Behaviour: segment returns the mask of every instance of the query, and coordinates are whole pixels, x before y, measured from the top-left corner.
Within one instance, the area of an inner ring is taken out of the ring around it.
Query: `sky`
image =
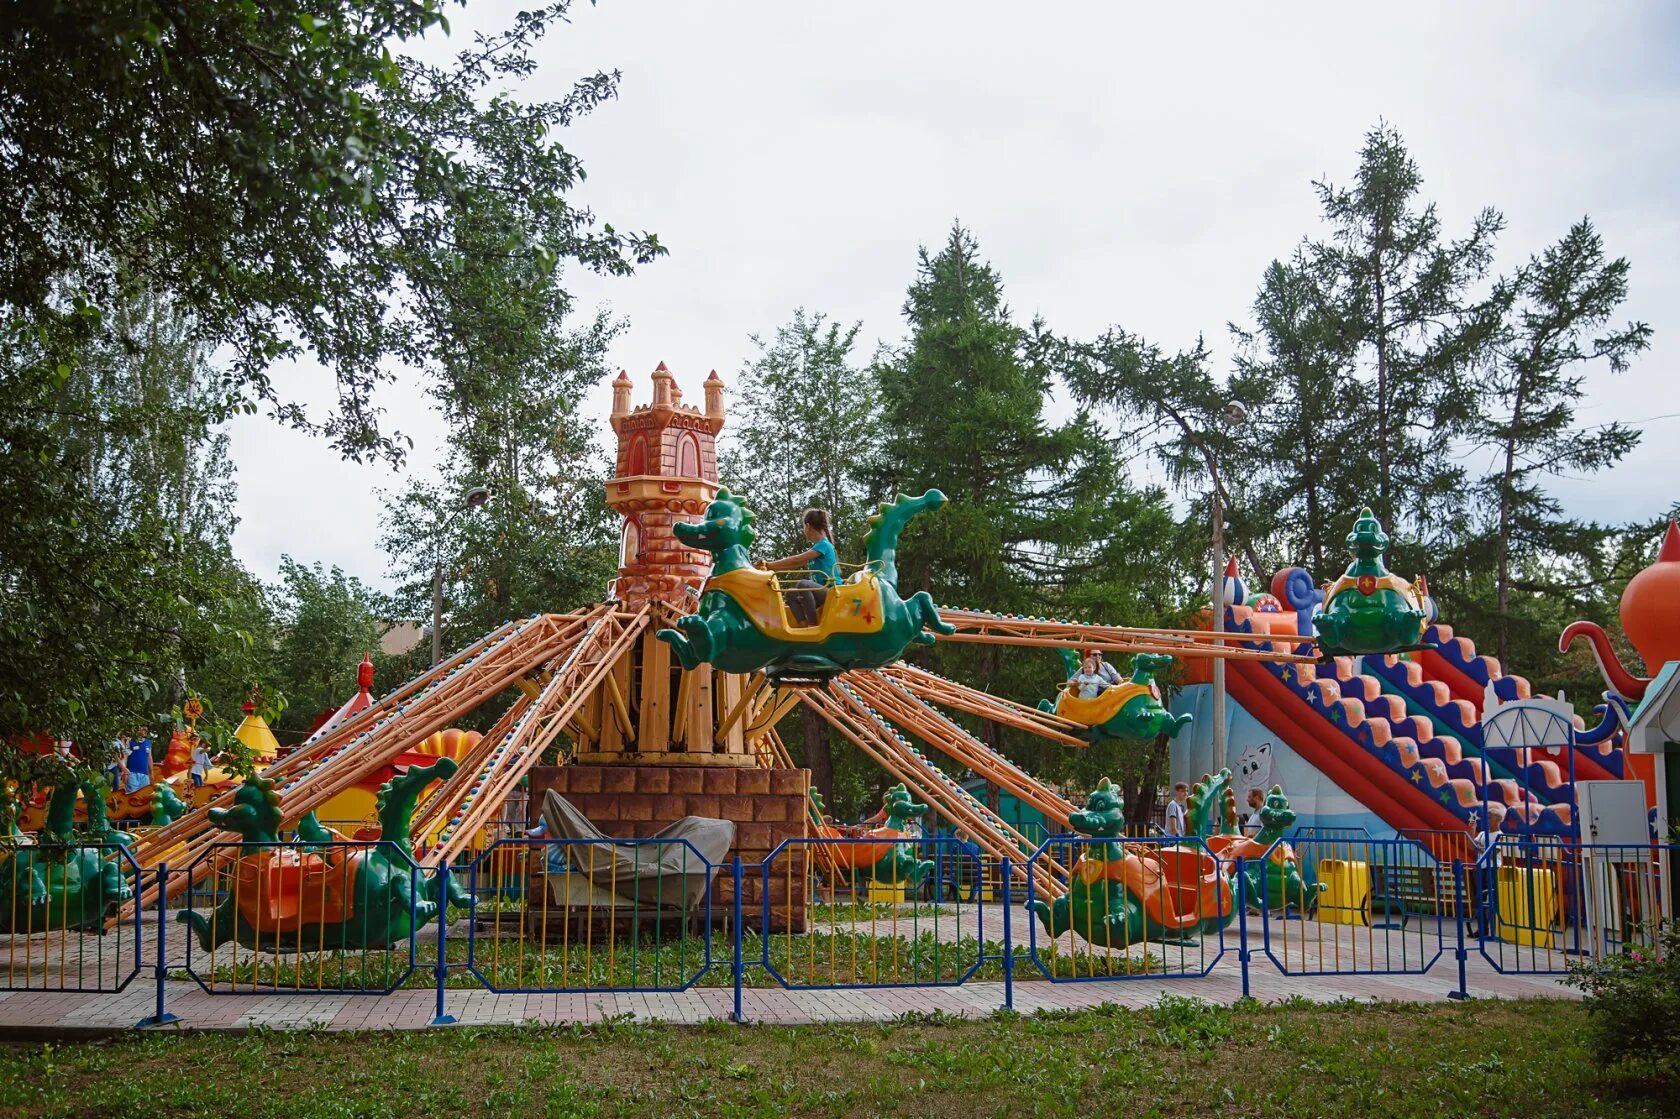
[[[1611,521],[1655,516],[1680,497],[1680,149],[1680,8],[1654,4],[1554,3],[1363,5],[1091,3],[706,3],[604,0],[549,33],[520,95],[548,99],[596,68],[622,71],[621,95],[559,136],[590,172],[576,199],[616,226],[655,231],[670,254],[626,278],[568,277],[582,307],[604,306],[628,322],[610,354],[646,399],[651,369],[666,361],[693,400],[711,368],[730,381],[797,306],[862,324],[861,352],[903,338],[900,309],[920,245],[939,245],[955,220],[972,229],[1022,321],[1041,314],[1055,332],[1084,338],[1118,324],[1172,350],[1206,336],[1222,373],[1230,367],[1226,323],[1245,321],[1263,268],[1319,229],[1313,180],[1348,181],[1365,133],[1383,119],[1403,134],[1450,236],[1490,204],[1506,215],[1497,264],[1509,270],[1590,214],[1611,252],[1633,263],[1626,314],[1654,327],[1654,345],[1623,375],[1593,369],[1580,422],[1632,421],[1646,432],[1641,447],[1610,472],[1550,485],[1570,513]],[[256,417],[231,426],[240,490],[236,553],[260,577],[273,578],[281,556],[338,566],[378,586],[391,585],[379,539],[380,494],[404,483],[390,468],[343,462],[324,444]],[[388,423],[416,440],[403,470],[424,476],[439,463],[445,431],[412,373],[380,392]],[[436,59],[462,47],[475,29],[504,27],[520,5],[477,1],[450,14],[451,36],[415,49]],[[331,403],[331,377],[305,361],[276,373],[278,386],[321,411]],[[585,404],[607,432],[605,384]]]

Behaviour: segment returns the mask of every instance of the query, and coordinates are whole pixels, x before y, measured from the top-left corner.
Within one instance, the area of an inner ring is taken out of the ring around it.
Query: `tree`
[[[1586,430],[1576,426],[1576,406],[1582,397],[1586,369],[1598,362],[1618,373],[1625,370],[1631,357],[1648,347],[1652,328],[1640,321],[1605,329],[1627,294],[1628,260],[1606,260],[1601,237],[1585,217],[1557,241],[1500,284],[1510,308],[1499,330],[1484,385],[1488,410],[1477,418],[1472,437],[1495,452],[1494,468],[1477,487],[1488,510],[1494,552],[1497,653],[1503,662],[1510,653],[1513,590],[1547,596],[1556,582],[1545,577],[1544,557],[1580,548],[1583,528],[1590,540],[1602,537],[1603,529],[1563,518],[1560,504],[1543,489],[1542,480],[1565,473],[1592,473],[1612,466],[1636,446],[1640,432],[1616,421]],[[1527,567],[1529,578],[1519,583],[1518,570]]]
[[[1233,382],[1242,387],[1250,418],[1234,435],[1243,476],[1241,520],[1258,532],[1252,569],[1259,578],[1282,566],[1300,565],[1315,573],[1330,574],[1344,562],[1348,515],[1376,490],[1376,460],[1367,455],[1342,455],[1339,449],[1361,442],[1360,426],[1371,410],[1370,387],[1353,373],[1336,346],[1325,310],[1326,297],[1299,254],[1288,264],[1275,260],[1266,270],[1253,305],[1254,329],[1229,328],[1238,345]]]
[[[0,639],[5,639],[0,736],[46,729],[99,743],[160,701],[198,633],[218,638],[219,602],[251,586],[216,542],[186,531],[151,503],[125,517],[91,484],[79,433],[141,459],[173,446],[203,448],[221,417],[266,406],[279,420],[325,434],[348,456],[399,458],[405,441],[381,427],[373,388],[394,369],[416,370],[467,388],[480,371],[472,358],[495,324],[482,309],[539,273],[553,286],[562,260],[618,275],[664,251],[651,235],[619,232],[568,200],[584,169],[555,139],[560,129],[616,94],[617,73],[593,73],[556,101],[526,102],[506,89],[534,71],[537,41],[567,14],[566,0],[517,16],[506,31],[477,37],[446,66],[403,54],[402,44],[445,25],[437,0],[219,5],[108,4],[71,0],[11,11],[0,61],[0,104],[6,105],[0,171],[15,202],[0,214]],[[225,367],[201,369],[183,412],[89,388],[100,364],[156,346],[126,305],[136,291],[166,302],[194,344],[225,358]],[[336,373],[340,403],[329,416],[309,416],[272,377],[276,362],[309,352]],[[129,429],[143,416],[153,425],[148,439]],[[201,496],[184,503],[191,517],[208,504]],[[456,335],[459,323],[484,324],[485,329]],[[208,458],[202,484],[217,484]]]
[[[800,532],[803,510],[816,505],[830,511],[835,540],[842,554],[860,554],[869,511],[864,470],[877,450],[876,421],[879,406],[872,371],[858,367],[852,356],[861,323],[845,326],[799,307],[769,342],[753,336],[759,355],[738,382],[720,469],[725,485],[747,497],[756,513],[761,543],[777,555],[798,553],[808,546]],[[863,807],[850,797],[836,798],[835,764],[828,725],[816,713],[801,704],[802,761],[811,770],[813,783],[833,811],[847,813]]]
[[[220,709],[234,709],[261,672],[266,611],[261,587],[241,569],[230,553],[233,487],[224,438],[216,428],[227,411],[206,384],[211,378],[191,320],[170,302],[143,291],[129,291],[114,312],[126,344],[109,337],[89,341],[75,365],[65,364],[48,379],[0,380],[0,603],[0,738],[43,732],[77,739],[93,762],[115,735],[145,721],[149,713],[184,700],[188,675]],[[0,341],[0,360],[41,346],[36,337],[15,333]],[[27,780],[32,761],[0,750],[0,766]]]
[[[355,692],[357,668],[364,656],[374,656],[380,664],[380,640],[387,627],[387,605],[379,594],[336,566],[326,570],[322,564],[304,565],[289,556],[281,556],[279,583],[273,588],[278,630],[268,683],[289,701],[275,733],[300,740],[320,711],[339,706]]]
[[[402,43],[447,28],[439,0],[174,6],[145,1],[115,9],[96,0],[68,0],[14,11],[0,66],[0,99],[7,107],[7,140],[0,148],[0,172],[16,202],[0,215],[0,305],[14,325],[47,331],[48,343],[32,373],[45,376],[109,323],[121,279],[170,295],[191,315],[202,339],[231,353],[227,387],[268,403],[286,422],[319,427],[350,455],[398,454],[400,444],[379,429],[370,394],[386,356],[451,377],[457,363],[428,328],[474,294],[449,267],[462,214],[494,206],[518,212],[522,255],[546,268],[570,259],[602,272],[623,273],[663,251],[652,236],[620,233],[564,198],[583,176],[581,163],[553,139],[558,130],[617,94],[617,73],[594,73],[556,102],[525,102],[502,90],[534,71],[533,49],[550,26],[565,21],[569,0],[519,14],[505,32],[479,36],[446,67],[400,53]],[[313,422],[272,385],[267,371],[276,360],[306,349],[336,371],[341,394],[337,415]]]
[[[441,345],[453,353],[458,376],[433,382],[433,399],[448,421],[449,452],[437,479],[418,479],[388,503],[383,542],[403,583],[396,594],[397,606],[415,616],[430,616],[433,573],[441,563],[445,580],[446,628],[473,637],[515,616],[570,609],[599,598],[613,567],[613,531],[602,488],[607,472],[588,425],[577,415],[580,399],[606,373],[605,350],[619,326],[601,313],[570,330],[572,302],[555,273],[520,252],[519,214],[498,205],[462,214],[449,267],[473,294],[432,324]],[[462,493],[474,486],[487,486],[492,495],[481,511],[461,516]]]
[[[1377,463],[1369,502],[1390,531],[1426,537],[1431,530],[1460,523],[1464,471],[1450,458],[1451,441],[1473,427],[1478,396],[1472,377],[1501,319],[1496,301],[1475,298],[1472,288],[1486,277],[1503,217],[1491,207],[1480,211],[1463,239],[1444,240],[1434,205],[1418,201],[1423,179],[1397,131],[1382,122],[1367,135],[1351,187],[1315,182],[1329,237],[1303,244],[1302,259],[1325,298],[1323,307],[1337,361],[1356,366],[1367,387],[1364,395],[1337,401],[1344,409],[1360,406],[1365,448]]]
[[[940,602],[1007,613],[1067,612],[1104,622],[1143,622],[1181,589],[1180,543],[1161,491],[1131,489],[1117,445],[1083,410],[1061,424],[1045,417],[1064,350],[1040,322],[1024,329],[1012,320],[998,273],[982,260],[974,237],[957,225],[937,254],[923,248],[904,308],[911,336],[876,364],[881,386],[883,447],[870,475],[876,495],[938,487],[951,499],[945,510],[913,521],[900,543],[900,586],[931,591]],[[1017,655],[1006,664],[997,646],[940,645],[932,651],[943,672],[980,687],[1018,695],[1049,695],[1061,677],[1054,657]],[[1066,752],[1008,736],[994,723],[982,722],[981,737],[996,750],[1008,739],[1018,760],[1050,768],[1066,764]]]

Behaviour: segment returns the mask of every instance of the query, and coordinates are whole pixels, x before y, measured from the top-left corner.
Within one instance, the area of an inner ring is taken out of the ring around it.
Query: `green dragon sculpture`
[[[1325,591],[1324,606],[1312,619],[1318,638],[1321,653],[1324,657],[1390,654],[1418,648],[1429,617],[1407,582],[1388,571],[1383,560],[1390,540],[1368,506],[1364,507],[1346,541],[1355,558],[1343,575]]]
[[[298,846],[274,846],[283,817],[273,781],[253,776],[235,792],[233,808],[210,810],[213,825],[238,832],[249,849],[240,858],[225,900],[209,915],[184,910],[177,918],[191,927],[204,951],[233,939],[243,947],[275,951],[307,951],[323,948],[387,948],[405,939],[440,913],[435,886],[422,882],[413,864],[409,825],[420,794],[432,781],[452,775],[458,767],[454,759],[442,758],[428,767],[414,767],[380,787],[377,803],[383,842],[366,848],[318,847],[333,837],[317,823],[299,828],[308,834]],[[450,902],[464,901],[464,895],[451,888]]]
[[[1120,840],[1125,824],[1124,804],[1118,788],[1104,777],[1082,807],[1068,816],[1073,830],[1092,839],[1073,868],[1068,894],[1051,902],[1034,901],[1031,906],[1053,938],[1071,931],[1095,946],[1122,950],[1148,940],[1174,944],[1194,944],[1198,935],[1216,932],[1230,922],[1235,914],[1228,885],[1211,858],[1198,850],[1171,847],[1130,851]],[[1182,901],[1186,891],[1195,897],[1187,906]]]
[[[1140,653],[1133,657],[1131,677],[1123,683],[1106,687],[1093,699],[1082,699],[1071,689],[1062,690],[1055,702],[1040,700],[1039,709],[1085,725],[1082,737],[1094,743],[1106,740],[1151,741],[1162,735],[1172,738],[1192,722],[1191,714],[1174,715],[1161,703],[1154,677],[1156,673],[1170,666],[1175,658],[1168,655]],[[1070,677],[1080,669],[1080,656],[1074,649],[1058,649]]]
[[[1205,839],[1218,834],[1240,834],[1234,788],[1234,776],[1229,768],[1223,768],[1217,774],[1205,775],[1193,784],[1186,801],[1187,834]]]
[[[901,528],[918,513],[944,506],[946,498],[938,489],[883,505],[871,519],[866,542],[868,564],[862,575],[828,588],[818,625],[795,626],[772,572],[753,567],[747,551],[755,537],[753,512],[725,488],[708,506],[703,522],[673,524],[672,529],[682,542],[713,554],[713,567],[702,593],[697,613],[679,619],[675,629],[659,629],[657,636],[671,645],[681,666],[690,670],[705,662],[727,672],[748,673],[763,669],[770,678],[826,679],[846,669],[881,667],[895,662],[912,642],[931,644],[937,634],[954,634],[955,627],[943,621],[927,591],[901,599],[897,590],[896,551]]]
[[[853,873],[854,881],[870,881],[905,887],[913,891],[919,889],[934,868],[934,861],[916,859],[914,844],[905,842],[885,843],[886,851],[869,864],[857,866]],[[908,822],[925,817],[928,807],[913,800],[905,784],[901,783],[885,791],[883,798],[884,821],[882,826],[867,833],[868,838],[887,840],[903,840],[909,836]],[[862,852],[872,853],[873,844],[856,844]]]
[[[1262,828],[1253,838],[1240,833],[1231,770],[1223,769],[1217,774],[1203,777],[1191,790],[1187,811],[1191,834],[1200,836],[1219,859],[1228,874],[1235,875],[1236,859],[1243,858],[1246,896],[1250,905],[1276,912],[1292,907],[1306,912],[1316,906],[1323,883],[1306,883],[1293,847],[1281,838],[1298,820],[1280,786],[1272,787],[1260,810]]]
[[[154,791],[151,809],[150,824],[155,827],[162,827],[174,822],[186,813],[189,807],[179,796],[169,782],[158,782]]]
[[[55,930],[102,931],[106,919],[133,894],[122,858],[111,846],[126,846],[132,838],[109,827],[104,811],[103,790],[91,780],[61,783],[49,795],[46,823],[38,844],[12,846],[8,855],[0,858],[0,932],[35,932]],[[22,838],[16,827],[20,807],[8,792],[7,844],[17,843]],[[75,833],[74,813],[78,794],[86,799],[90,827],[79,838]]]

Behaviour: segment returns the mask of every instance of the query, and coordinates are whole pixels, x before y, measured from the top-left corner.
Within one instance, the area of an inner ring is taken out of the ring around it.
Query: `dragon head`
[[[1088,797],[1083,808],[1070,813],[1069,821],[1074,830],[1089,837],[1103,839],[1113,839],[1121,836],[1125,825],[1124,804],[1118,787],[1105,777],[1101,779],[1096,787]]]
[[[676,522],[671,526],[674,533],[683,543],[709,552],[715,555],[735,546],[748,548],[757,536],[752,526],[756,516],[738,497],[726,489],[720,489],[713,501],[707,507],[704,520],[696,523]]]
[[[1346,538],[1346,544],[1358,559],[1366,561],[1381,561],[1389,544],[1389,539],[1370,507],[1362,508],[1352,530]]]
[[[883,810],[886,817],[888,826],[898,826],[910,820],[924,816],[928,810],[926,805],[916,803],[903,782],[888,789],[883,796]]]
[[[282,820],[279,798],[274,781],[258,776],[252,776],[234,792],[234,807],[227,809],[210,809],[208,814],[211,822],[216,827],[237,832],[248,842],[271,842],[276,840]]]
[[[188,810],[188,806],[178,795],[173,785],[165,781],[156,783],[153,794],[151,823],[155,826],[165,826],[182,816]]]
[[[1174,664],[1174,659],[1171,655],[1161,654],[1139,653],[1133,657],[1131,664],[1132,673],[1130,678],[1133,683],[1142,684],[1152,683],[1155,674]]]
[[[1297,822],[1298,815],[1290,806],[1281,786],[1274,785],[1266,797],[1260,811],[1262,835],[1276,838]]]

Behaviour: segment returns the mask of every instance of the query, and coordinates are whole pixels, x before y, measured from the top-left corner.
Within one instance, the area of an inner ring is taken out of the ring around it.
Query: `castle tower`
[[[654,599],[679,605],[686,597],[688,588],[698,588],[710,569],[710,555],[684,547],[670,528],[677,521],[697,521],[718,489],[716,437],[724,422],[723,383],[714,370],[705,383],[705,411],[682,403],[682,392],[663,361],[652,374],[653,402],[631,408],[632,382],[623,371],[613,383],[613,404],[610,421],[617,438],[616,475],[607,482],[607,502],[623,519],[616,597],[634,608]]]

